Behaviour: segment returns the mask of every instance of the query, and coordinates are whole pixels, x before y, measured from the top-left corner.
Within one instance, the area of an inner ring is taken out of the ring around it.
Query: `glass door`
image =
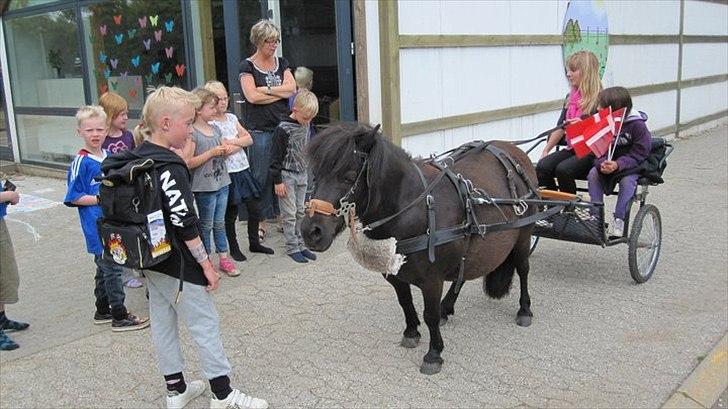
[[[7,125],[6,106],[3,82],[4,73],[3,68],[0,64],[0,159],[12,161],[13,160],[11,140]]]
[[[355,119],[355,108],[351,24],[351,4],[349,0],[321,0],[311,1],[289,0],[220,0],[222,16],[224,23],[224,44],[227,75],[221,76],[222,72],[218,72],[218,78],[227,78],[232,100],[236,102],[233,107],[239,116],[242,109],[242,101],[238,75],[240,61],[256,52],[249,40],[250,28],[262,17],[272,19],[281,29],[281,42],[278,53],[287,59],[294,74],[299,67],[313,71],[313,81],[312,90],[319,99],[319,114],[314,120],[314,124],[324,124],[334,121]],[[216,49],[220,48],[216,39]]]

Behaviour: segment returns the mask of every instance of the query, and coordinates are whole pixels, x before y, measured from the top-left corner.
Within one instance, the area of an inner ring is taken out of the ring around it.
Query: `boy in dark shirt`
[[[315,260],[316,256],[306,248],[300,231],[300,227],[304,212],[304,206],[307,187],[307,161],[305,155],[305,148],[309,138],[310,128],[309,124],[318,112],[318,102],[316,96],[310,91],[303,89],[297,93],[289,119],[284,119],[275,130],[273,137],[273,150],[270,170],[276,194],[279,200],[284,233],[286,254],[298,263],[305,263],[309,260]]]

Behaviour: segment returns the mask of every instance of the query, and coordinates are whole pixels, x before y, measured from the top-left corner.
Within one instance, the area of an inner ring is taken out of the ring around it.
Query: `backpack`
[[[143,269],[153,266],[168,258],[171,253],[171,237],[166,230],[162,207],[162,191],[155,161],[149,158],[133,157],[126,161],[119,161],[117,156],[112,169],[102,165],[105,174],[100,177],[99,204],[104,215],[96,221],[103,248],[102,258],[128,268]]]

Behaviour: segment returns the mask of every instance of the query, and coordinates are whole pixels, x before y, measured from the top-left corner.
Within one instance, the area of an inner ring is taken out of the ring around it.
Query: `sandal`
[[[262,242],[263,242],[265,238],[266,232],[267,231],[262,228],[260,228],[258,229],[258,233],[259,241]]]

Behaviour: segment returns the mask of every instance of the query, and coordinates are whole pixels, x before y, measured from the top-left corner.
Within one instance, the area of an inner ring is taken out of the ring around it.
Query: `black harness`
[[[435,263],[435,247],[461,239],[466,239],[464,252],[460,262],[457,285],[454,291],[458,292],[463,283],[464,267],[471,236],[476,235],[482,238],[487,234],[498,231],[520,228],[559,212],[561,207],[553,208],[536,214],[510,221],[500,206],[512,206],[517,216],[525,214],[528,209],[528,201],[539,199],[538,189],[527,176],[521,166],[508,153],[489,142],[475,141],[429,159],[423,163],[434,167],[441,173],[429,184],[420,168],[414,163],[425,190],[414,200],[394,214],[371,223],[364,227],[364,231],[375,229],[389,222],[404,213],[422,200],[426,200],[427,212],[427,232],[421,235],[397,241],[397,253],[405,255],[427,250],[428,259],[431,263]],[[492,198],[483,189],[475,187],[472,182],[461,174],[456,174],[451,168],[458,162],[467,156],[482,151],[487,151],[496,157],[505,170],[510,194],[510,198]],[[455,188],[465,213],[463,223],[437,230],[435,216],[436,212],[435,199],[431,191],[446,177]],[[501,213],[503,220],[497,223],[485,224],[479,220],[476,211],[477,206],[485,204],[495,206]],[[518,181],[527,188],[525,194],[519,196],[517,186]]]

